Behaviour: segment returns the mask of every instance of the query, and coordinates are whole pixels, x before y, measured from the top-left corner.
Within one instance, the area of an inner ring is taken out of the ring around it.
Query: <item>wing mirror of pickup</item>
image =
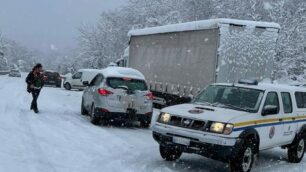
[[[274,105],[265,105],[262,111],[262,116],[274,115],[278,114],[278,107]]]
[[[88,81],[84,81],[83,84],[83,86],[89,86],[89,82]]]

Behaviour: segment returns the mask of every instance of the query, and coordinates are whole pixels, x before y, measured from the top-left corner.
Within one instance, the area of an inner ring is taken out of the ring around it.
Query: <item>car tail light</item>
[[[148,92],[145,96],[146,96],[148,100],[153,100],[153,93],[152,92]]]
[[[152,115],[154,113],[150,112],[146,112],[148,113],[145,113],[145,115]]]
[[[103,112],[109,112],[107,109],[103,108],[102,107],[100,111]]]
[[[112,92],[105,89],[100,89],[102,88],[98,89],[98,93],[103,96],[107,96],[114,93],[112,93]]]
[[[133,79],[130,78],[124,77],[123,80],[125,81],[129,81]]]

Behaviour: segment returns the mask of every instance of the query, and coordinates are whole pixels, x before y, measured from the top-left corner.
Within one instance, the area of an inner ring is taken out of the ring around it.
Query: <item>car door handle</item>
[[[282,122],[283,120],[284,119],[279,119],[279,122]]]

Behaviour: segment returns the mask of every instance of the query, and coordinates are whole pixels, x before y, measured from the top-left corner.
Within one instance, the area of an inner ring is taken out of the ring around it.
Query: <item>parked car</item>
[[[83,90],[86,86],[83,85],[83,82],[86,81],[91,82],[91,80],[101,71],[97,69],[81,69],[72,75],[66,75],[66,76],[64,80],[64,88],[68,90],[75,89]]]
[[[294,163],[299,163],[303,158],[305,150],[306,128],[306,89],[300,87],[269,84],[256,84],[256,82],[248,82],[242,81],[238,84],[213,84],[209,86],[198,95],[191,103],[173,106],[162,109],[156,123],[153,127],[153,137],[160,145],[160,153],[162,158],[166,160],[171,161],[178,159],[183,153],[193,153],[230,163],[230,167],[232,171],[250,172],[256,156],[260,151],[280,146],[284,149],[288,149],[288,161]]]
[[[53,85],[57,87],[61,87],[62,81],[62,79],[59,73],[57,72],[52,71],[48,70],[46,70],[45,72],[44,70],[45,85]]]
[[[19,70],[17,69],[11,69],[9,73],[9,77],[21,77],[21,74]]]
[[[151,121],[153,109],[153,95],[148,89],[144,76],[138,71],[134,69],[129,68],[115,67],[108,67],[100,71],[91,82],[85,81],[84,83],[87,87],[84,91],[82,98],[81,109],[81,113],[84,115],[89,115],[93,124],[98,125],[100,124],[101,120],[107,121],[112,120],[128,120],[139,121],[142,127],[149,127]]]

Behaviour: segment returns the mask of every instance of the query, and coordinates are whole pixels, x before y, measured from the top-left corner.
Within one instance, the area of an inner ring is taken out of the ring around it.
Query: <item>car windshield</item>
[[[107,79],[107,84],[111,87],[116,89],[117,88],[127,88],[127,89],[135,91],[135,90],[146,91],[148,89],[146,84],[144,80],[133,79],[127,78],[116,78],[112,77]]]
[[[238,87],[234,86],[214,85],[210,85],[212,86],[209,86],[198,95],[193,101],[193,103],[205,104],[206,105],[211,106],[215,106],[243,111],[251,112],[252,113],[256,113],[258,110],[263,97],[264,91],[255,89]]]

